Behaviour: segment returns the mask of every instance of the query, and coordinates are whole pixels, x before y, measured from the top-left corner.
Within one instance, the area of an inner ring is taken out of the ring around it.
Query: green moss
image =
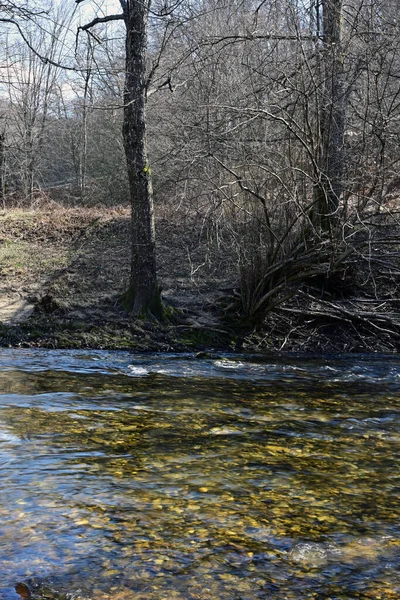
[[[36,313],[23,323],[17,326],[10,326],[0,323],[0,346],[22,346],[71,349],[76,348],[127,349],[142,351],[168,351],[203,350],[211,347],[226,348],[236,346],[236,342],[230,334],[205,328],[182,326],[183,316],[181,312],[170,306],[166,306],[167,322],[148,319],[143,321],[127,318],[122,314],[114,320],[102,320],[95,322],[89,318],[69,319],[68,314],[60,313],[46,314]]]
[[[160,322],[166,322],[168,318],[166,309],[161,299],[160,287],[156,286],[150,298],[147,302],[143,302],[139,307],[135,307],[137,290],[131,284],[124,294],[120,297],[120,305],[127,313],[133,313],[136,318],[142,320],[156,320]]]
[[[180,342],[191,348],[208,348],[212,346],[225,347],[229,345],[229,337],[227,333],[216,331],[210,329],[196,328],[188,328],[183,331],[180,338]]]

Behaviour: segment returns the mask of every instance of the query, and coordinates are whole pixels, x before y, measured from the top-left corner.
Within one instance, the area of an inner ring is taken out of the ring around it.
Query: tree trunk
[[[0,134],[0,196],[3,201],[3,208],[5,208],[5,131]]]
[[[127,163],[131,202],[132,236],[131,274],[129,287],[124,297],[125,307],[136,315],[162,317],[163,310],[156,272],[155,239],[151,175],[147,160],[145,111],[146,105],[146,68],[147,28],[149,0],[121,0],[126,28],[126,70],[124,96],[124,113],[123,130],[124,146]]]
[[[324,229],[330,230],[332,225],[337,219],[340,198],[343,192],[344,156],[344,143],[346,100],[343,55],[341,41],[342,0],[323,0],[322,4],[323,14],[323,65],[324,79],[320,110],[320,147],[318,161],[318,183],[316,187],[316,207],[320,222]]]
[[[84,80],[84,88],[82,110],[82,121],[80,135],[79,154],[80,152],[79,167],[79,189],[82,200],[85,198],[86,190],[87,158],[88,136],[88,101],[90,81],[92,73],[91,72],[93,53],[90,42],[88,40],[86,63],[86,72]]]

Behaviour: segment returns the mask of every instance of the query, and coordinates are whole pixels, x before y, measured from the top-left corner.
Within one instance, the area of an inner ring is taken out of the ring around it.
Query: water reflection
[[[345,598],[398,598],[400,594],[400,470],[400,404],[399,361],[387,357],[331,360],[290,357],[263,360],[252,357],[212,357],[131,355],[127,353],[27,351],[0,351],[0,478],[0,559],[4,600],[15,599],[14,585],[22,580],[43,591],[44,587],[98,600],[182,598],[256,599]]]

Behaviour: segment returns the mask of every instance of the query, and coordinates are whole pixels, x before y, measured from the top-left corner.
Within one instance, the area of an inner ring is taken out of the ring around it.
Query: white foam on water
[[[129,375],[135,377],[141,377],[149,375],[150,372],[147,368],[139,366],[133,365],[128,365],[128,367]]]

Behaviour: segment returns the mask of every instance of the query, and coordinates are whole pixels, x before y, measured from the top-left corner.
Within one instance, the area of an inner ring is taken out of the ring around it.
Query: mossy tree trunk
[[[124,297],[124,306],[135,315],[162,317],[163,310],[157,278],[155,250],[155,238],[151,173],[148,163],[146,144],[146,70],[147,30],[149,6],[149,0],[121,0],[126,30],[126,72],[125,77],[123,135],[129,182],[132,213],[132,242],[131,271],[129,287]]]
[[[123,306],[136,316],[162,318],[164,314],[157,278],[155,248],[155,240],[151,172],[148,164],[146,144],[146,109],[147,83],[146,63],[148,32],[148,19],[151,0],[119,0],[123,13],[96,17],[91,21],[78,29],[86,32],[98,24],[122,19],[126,27],[126,45],[123,132],[124,145],[129,183],[131,204],[131,234],[132,240],[131,263],[131,274],[128,288],[123,298]],[[78,5],[85,0],[74,0]]]

